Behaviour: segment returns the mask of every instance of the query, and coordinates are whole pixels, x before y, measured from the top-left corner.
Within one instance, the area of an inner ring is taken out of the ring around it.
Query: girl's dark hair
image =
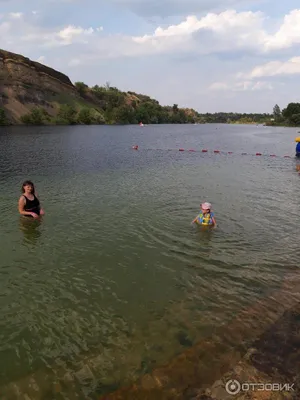
[[[23,182],[21,190],[22,193],[25,193],[25,191],[24,187],[28,185],[30,185],[32,188],[32,194],[35,194],[35,188],[33,182],[29,180],[27,180]]]

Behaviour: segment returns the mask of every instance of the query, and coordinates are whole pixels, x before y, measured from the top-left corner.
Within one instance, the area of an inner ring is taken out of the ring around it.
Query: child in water
[[[212,226],[216,227],[216,221],[214,217],[214,213],[211,210],[212,206],[210,203],[206,202],[200,205],[201,209],[201,211],[200,212],[192,222],[192,224],[195,223],[206,226]]]

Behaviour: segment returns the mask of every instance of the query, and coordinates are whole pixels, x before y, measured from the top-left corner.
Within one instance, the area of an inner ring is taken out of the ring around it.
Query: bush
[[[49,120],[49,114],[42,108],[34,108],[30,112],[26,114],[21,117],[21,122],[22,122],[27,125],[43,125],[45,124],[45,120]]]
[[[6,114],[4,109],[0,108],[0,126],[5,126],[9,125],[8,118],[7,120]]]
[[[66,122],[63,124],[72,125],[76,124],[76,122],[77,110],[72,106],[64,104],[65,105],[61,105],[58,115],[57,120]]]
[[[79,113],[77,119],[78,123],[81,124],[88,125],[92,124],[93,120],[91,112],[92,111],[88,108],[82,108]]]

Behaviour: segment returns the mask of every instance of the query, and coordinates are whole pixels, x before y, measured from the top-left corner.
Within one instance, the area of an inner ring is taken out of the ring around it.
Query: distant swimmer
[[[295,157],[296,156],[298,158],[300,158],[300,137],[297,137],[295,140],[296,144],[297,143],[295,151],[296,151]]]
[[[19,199],[18,205],[19,213],[27,217],[31,217],[36,219],[45,214],[44,210],[41,207],[40,201],[39,200],[35,192],[35,188],[33,183],[32,182],[27,180],[23,184],[21,189],[22,193],[23,193]]]
[[[193,223],[191,224],[196,223],[203,226],[212,226],[216,227],[217,226],[214,214],[211,210],[212,209],[212,205],[210,203],[206,202],[200,205],[201,209],[201,211],[200,212],[192,222]]]
[[[298,142],[296,146],[296,157],[300,158],[300,142]]]

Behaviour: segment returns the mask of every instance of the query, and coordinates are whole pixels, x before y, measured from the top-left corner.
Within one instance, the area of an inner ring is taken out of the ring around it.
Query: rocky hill
[[[53,113],[53,107],[52,102],[48,99],[59,93],[66,93],[72,96],[76,96],[76,90],[67,76],[41,64],[30,60],[20,55],[0,50],[0,105],[4,108],[7,113],[7,117],[13,122],[18,122],[23,114],[27,113],[30,109],[37,106],[41,106]]]
[[[2,110],[2,117],[5,113],[6,120],[13,124],[19,124],[24,116],[30,114],[32,110],[42,110],[45,116],[57,117],[61,104],[77,104],[82,107],[83,106],[92,107],[93,105],[81,98],[76,87],[75,87],[67,76],[51,68],[18,54],[13,53],[0,49],[0,107]]]
[[[73,84],[67,76],[49,67],[33,61],[23,56],[0,49],[0,124],[60,124],[119,123],[123,124],[130,123],[179,123],[196,122],[197,114],[194,110],[186,109],[181,109],[175,104],[169,107],[163,107],[155,100],[148,96],[137,94],[133,92],[123,92],[116,88],[109,85],[89,87],[81,81]]]

